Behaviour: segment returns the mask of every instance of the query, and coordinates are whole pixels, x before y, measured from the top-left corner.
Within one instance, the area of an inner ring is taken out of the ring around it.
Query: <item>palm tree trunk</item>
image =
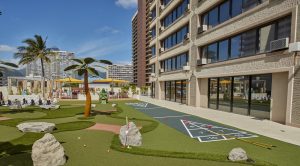
[[[86,96],[86,102],[84,115],[85,117],[89,117],[91,109],[91,97],[89,89],[88,80],[88,71],[86,70],[84,74],[84,84]]]
[[[45,77],[44,64],[43,59],[39,59],[41,60],[42,74],[42,84],[41,82],[42,88],[42,95],[44,99],[45,97]]]

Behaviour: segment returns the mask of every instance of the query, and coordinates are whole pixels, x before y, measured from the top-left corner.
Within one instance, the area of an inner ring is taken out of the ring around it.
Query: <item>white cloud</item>
[[[17,48],[11,46],[5,45],[0,45],[0,52],[13,52],[13,53],[17,51]]]
[[[95,30],[96,33],[104,34],[105,32],[105,34],[109,33],[112,34],[116,34],[120,32],[119,30],[113,28],[108,26],[103,26],[105,27],[102,27],[98,29]]]
[[[116,5],[120,6],[126,9],[133,8],[137,6],[137,0],[118,0],[114,3],[116,3]]]
[[[117,38],[101,38],[103,39],[89,41],[81,44],[81,46],[75,51],[78,56],[81,57],[92,57],[94,58],[101,59],[101,57],[106,56],[110,54],[115,54],[115,52],[123,48],[125,43],[124,43]]]

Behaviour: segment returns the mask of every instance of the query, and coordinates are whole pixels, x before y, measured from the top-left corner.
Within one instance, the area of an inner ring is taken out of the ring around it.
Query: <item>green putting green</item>
[[[84,102],[72,101],[60,102],[63,106],[61,110],[50,111],[42,110],[38,108],[33,108],[35,112],[45,113],[45,116],[37,118],[31,118],[18,117],[14,119],[0,122],[0,165],[27,165],[31,165],[30,161],[30,153],[33,142],[43,136],[43,134],[28,133],[24,135],[18,131],[12,129],[17,124],[26,121],[44,121],[56,123],[57,129],[54,133],[55,137],[62,143],[69,158],[67,165],[99,165],[99,163],[106,165],[190,165],[235,165],[252,164],[250,163],[235,163],[229,162],[226,158],[227,154],[232,148],[241,147],[245,149],[250,157],[256,161],[255,165],[270,165],[270,163],[278,165],[294,165],[299,162],[300,147],[262,136],[255,138],[251,138],[251,140],[266,142],[278,146],[271,150],[261,148],[236,140],[202,143],[189,137],[178,131],[164,124],[159,122],[151,117],[125,104],[125,103],[134,101],[113,101],[118,104],[117,112],[110,115],[98,114],[94,114],[93,118],[81,120],[77,117],[81,117],[85,107],[78,105],[76,106],[72,104],[84,104]],[[83,130],[95,123],[117,124],[121,125],[125,124],[125,118],[127,115],[131,121],[135,121],[138,126],[142,126],[143,146],[130,149],[125,149],[121,147],[117,136],[108,132]],[[96,108],[100,111],[105,111],[112,108],[110,103],[105,105],[97,104]],[[87,144],[86,149],[82,145]],[[9,114],[9,111],[4,111],[5,113]],[[23,135],[18,136],[19,133]]]

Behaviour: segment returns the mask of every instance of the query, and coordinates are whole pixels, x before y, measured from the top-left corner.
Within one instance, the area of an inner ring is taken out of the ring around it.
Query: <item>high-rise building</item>
[[[149,46],[147,48],[152,54],[149,64],[152,68],[150,77],[152,96],[157,99],[176,102],[193,106],[213,109],[266,119],[289,125],[300,127],[300,58],[298,54],[300,46],[300,32],[299,2],[295,0],[153,0],[152,4],[147,6],[147,10],[151,11],[147,18],[150,22],[146,33],[151,34]]]
[[[75,54],[71,52],[64,51],[60,51],[56,50],[57,51],[53,51],[57,54],[54,56],[49,56],[49,57],[51,61],[50,63],[45,63],[44,61],[44,65],[45,77],[49,79],[59,78],[70,77],[75,77],[75,76],[74,72],[70,71],[65,72],[64,69],[69,66],[75,63],[71,59],[75,58]],[[38,60],[31,63],[26,66],[26,76],[36,76],[34,77],[42,76],[42,69],[40,60]]]
[[[132,19],[132,48],[133,53],[132,58],[134,71],[134,80],[133,82],[139,87],[149,85],[149,77],[151,73],[150,74],[149,65],[149,60],[151,56],[149,56],[149,50],[147,50],[150,40],[149,35],[147,32],[148,27],[149,29],[151,19],[148,17],[151,12],[149,8],[151,4],[152,0],[138,0],[138,9]]]
[[[121,80],[125,80],[131,82],[129,83],[133,82],[133,69],[132,65],[108,65],[107,68],[107,78],[109,78]]]

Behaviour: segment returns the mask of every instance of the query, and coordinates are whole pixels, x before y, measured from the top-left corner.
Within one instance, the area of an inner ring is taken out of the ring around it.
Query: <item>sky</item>
[[[23,39],[32,38],[35,34],[42,35],[45,39],[47,36],[47,48],[56,47],[61,50],[74,52],[76,56],[80,58],[85,57],[92,57],[96,59],[105,59],[110,60],[116,64],[131,64],[131,19],[136,10],[137,0],[0,0],[0,11],[3,13],[0,16],[0,60],[4,60],[16,63],[19,61],[12,57],[18,46],[23,46]]]

